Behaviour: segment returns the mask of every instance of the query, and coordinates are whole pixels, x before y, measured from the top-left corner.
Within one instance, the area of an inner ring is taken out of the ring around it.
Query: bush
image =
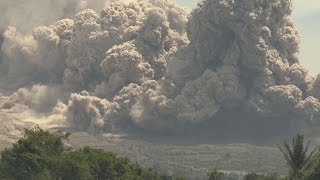
[[[208,174],[207,174],[209,178],[209,180],[224,180],[225,178],[225,177],[224,173],[220,172],[216,169],[211,170],[213,171],[208,172]]]
[[[27,180],[31,179],[40,180],[45,179],[49,180],[53,179],[70,180],[80,180],[111,179],[118,180],[126,179],[145,180],[149,179],[156,180],[161,179],[158,174],[150,169],[143,168],[139,164],[130,162],[127,158],[119,157],[112,153],[99,149],[95,149],[87,147],[77,150],[65,147],[63,140],[67,139],[70,134],[65,134],[60,132],[52,133],[37,127],[29,130],[25,130],[24,135],[17,143],[13,144],[13,147],[5,150],[1,152],[0,167],[0,179],[16,179]]]
[[[57,157],[68,151],[63,144],[63,140],[67,138],[70,134],[64,134],[60,132],[53,133],[43,130],[37,126],[36,128],[29,130],[25,130],[23,137],[17,143],[13,144],[13,147],[5,150],[1,152],[0,171],[1,176],[4,177],[16,179],[35,179],[39,176],[48,176],[48,164],[49,160]]]

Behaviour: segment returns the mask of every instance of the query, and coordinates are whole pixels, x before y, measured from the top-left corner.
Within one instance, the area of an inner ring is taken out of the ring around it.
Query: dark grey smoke
[[[100,11],[84,8],[93,7],[102,2],[72,1],[59,1],[57,7],[66,7],[67,11],[57,11],[55,18],[42,19],[43,26],[33,27],[31,31],[26,26],[14,27],[9,23],[0,26],[7,30],[3,33],[4,41],[2,45],[1,66],[8,67],[1,70],[0,89],[5,96],[2,97],[2,111],[13,113],[31,112],[35,114],[41,113],[45,116],[59,118],[76,129],[91,131],[110,131],[117,126],[129,125],[151,131],[167,130],[174,131],[183,131],[188,130],[192,133],[192,128],[205,126],[209,133],[215,134],[222,128],[236,126],[258,134],[269,128],[278,131],[287,131],[289,126],[293,129],[301,128],[306,123],[317,124],[320,117],[319,86],[320,78],[315,78],[303,67],[299,64],[299,35],[290,16],[292,11],[292,0],[276,0],[272,1],[258,0],[231,1],[225,0],[207,0],[199,3],[189,16],[186,10],[169,0],[153,0],[131,1],[120,0],[106,3],[106,7]],[[4,17],[8,16],[16,11],[6,11]],[[54,22],[56,17],[68,17]],[[73,15],[74,10],[83,10],[78,13]],[[8,1],[5,5],[13,8]],[[12,22],[8,19],[2,22]]]
[[[4,32],[0,31],[0,47],[1,47],[4,41],[3,33]]]

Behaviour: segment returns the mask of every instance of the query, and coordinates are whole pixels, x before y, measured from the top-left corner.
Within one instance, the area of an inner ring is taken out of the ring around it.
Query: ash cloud
[[[283,124],[293,124],[298,122],[297,128],[304,123],[318,124],[320,112],[319,77],[315,77],[299,64],[299,35],[290,16],[292,11],[292,0],[277,0],[273,1],[257,0],[232,1],[222,0],[207,0],[199,3],[190,14],[184,9],[169,0],[153,0],[131,1],[119,0],[105,3],[105,8],[98,10],[103,1],[81,1],[43,1],[48,7],[53,6],[54,16],[40,16],[45,9],[40,10],[32,9],[36,14],[29,18],[33,23],[26,25],[22,23],[22,17],[13,22],[11,14],[19,15],[22,7],[10,5],[9,1],[0,3],[1,7],[7,6],[13,10],[3,11],[0,29],[4,29],[1,46],[1,69],[0,88],[3,95],[1,99],[1,111],[15,113],[14,108],[23,106],[29,111],[44,114],[49,117],[62,117],[70,127],[80,130],[107,132],[112,131],[115,126],[129,126],[137,127],[150,131],[160,131],[164,129],[173,131],[208,123],[214,128],[219,127],[219,123],[228,122],[240,123],[247,118],[254,124],[260,121]],[[34,17],[45,17],[34,22]],[[236,116],[229,116],[232,111]],[[32,7],[33,0],[28,3]]]
[[[30,0],[26,1],[22,0],[12,1],[6,0],[0,1],[0,27],[5,28],[8,26],[12,26],[17,27],[19,31],[24,33],[31,32],[33,28],[42,25],[46,25],[63,18],[71,17],[75,14],[84,9],[89,8],[98,9],[104,5],[104,0],[66,0],[68,1],[60,0],[43,0],[45,1]]]

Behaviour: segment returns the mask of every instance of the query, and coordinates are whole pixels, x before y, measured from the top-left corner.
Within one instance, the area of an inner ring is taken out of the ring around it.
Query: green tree
[[[282,147],[278,145],[279,150],[281,151],[290,168],[290,177],[294,179],[301,177],[303,173],[311,169],[315,161],[315,156],[317,152],[318,148],[313,149],[308,155],[310,141],[308,141],[306,146],[305,147],[304,140],[304,136],[300,134],[297,134],[292,140],[292,149],[284,139],[283,146],[284,147]]]
[[[156,179],[154,180],[160,179],[160,176],[155,172],[150,169],[143,168],[139,164],[135,163],[131,163],[130,160],[124,157],[118,157],[114,154],[100,149],[95,149],[88,147],[79,150],[76,152],[84,157],[85,161],[89,163],[90,167],[90,173],[91,171],[95,179],[138,179]]]
[[[35,129],[25,130],[23,137],[11,147],[1,152],[0,165],[0,179],[31,180],[86,180],[106,179],[119,180],[150,180],[161,180],[160,175],[150,169],[144,168],[137,163],[133,163],[124,157],[119,157],[112,153],[103,150],[86,147],[76,150],[68,148],[64,145],[63,140],[67,139],[70,134],[58,132],[52,133],[48,131],[44,130],[37,126]]]
[[[211,170],[213,171],[208,172],[207,177],[208,175],[209,180],[224,180],[225,178],[225,177],[224,173],[220,172],[216,169]]]
[[[60,132],[53,133],[43,130],[38,126],[33,129],[28,130],[26,129],[24,133],[22,138],[9,149],[5,149],[5,150],[1,152],[0,173],[3,177],[17,179],[36,179],[39,175],[43,176],[44,172],[48,171],[46,164],[46,160],[54,156],[58,156],[68,149],[66,149],[63,144],[63,140],[67,138],[70,134],[64,134]]]

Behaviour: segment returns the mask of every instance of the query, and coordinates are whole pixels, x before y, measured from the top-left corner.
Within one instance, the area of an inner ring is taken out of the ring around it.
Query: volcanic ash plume
[[[2,0],[0,3],[0,27],[5,28],[8,26],[13,26],[17,27],[19,31],[25,32],[29,32],[36,26],[48,24],[63,18],[71,17],[75,14],[82,10],[89,8],[98,9],[104,5],[104,0],[42,0],[44,1],[30,0],[27,1],[21,0],[12,1],[8,0]]]
[[[19,95],[30,98],[34,95],[34,87],[41,87],[49,89],[49,86],[59,89],[56,101],[59,110],[71,124],[74,124],[76,128],[82,130],[94,127],[102,128],[107,121],[114,122],[121,117],[130,118],[132,106],[139,102],[144,95],[146,88],[141,88],[149,80],[155,83],[166,75],[167,59],[179,49],[187,45],[188,41],[185,30],[187,19],[187,12],[170,1],[119,1],[114,3],[110,3],[99,13],[91,9],[87,9],[78,13],[72,18],[59,20],[51,25],[34,27],[31,34],[20,31],[21,27],[8,26],[3,35],[1,62],[3,68],[0,86],[4,94],[3,99],[8,99],[5,103],[9,109],[16,104],[26,105],[32,111],[37,112],[39,108],[48,107],[40,101],[36,106],[28,101],[20,100]],[[141,86],[140,95],[133,99],[131,104],[120,100],[129,101],[130,96],[133,92],[132,86]]]
[[[177,6],[169,0],[129,0],[120,0],[106,3],[106,7],[99,13],[92,9],[87,9],[52,24],[33,28],[32,34],[27,34],[15,27],[8,27],[3,34],[1,65],[8,68],[1,69],[0,89],[6,94],[14,94],[1,97],[5,102],[2,108],[11,109],[17,104],[23,104],[32,111],[49,113],[48,109],[54,114],[61,114],[72,127],[79,130],[96,131],[112,131],[113,126],[131,125],[149,130],[169,129],[174,130],[187,126],[210,122],[214,126],[226,119],[240,122],[246,118],[252,121],[263,121],[268,120],[272,123],[290,124],[292,120],[300,122],[318,123],[320,115],[319,77],[315,78],[307,70],[299,64],[299,35],[290,16],[292,11],[292,0],[245,0],[241,1],[211,0],[201,1],[188,17],[186,10]],[[72,9],[77,9],[79,4],[75,3]],[[42,93],[48,97],[48,101],[43,99]],[[84,7],[89,4],[81,1]],[[28,100],[35,96],[35,100]],[[51,93],[50,87],[54,87]]]

